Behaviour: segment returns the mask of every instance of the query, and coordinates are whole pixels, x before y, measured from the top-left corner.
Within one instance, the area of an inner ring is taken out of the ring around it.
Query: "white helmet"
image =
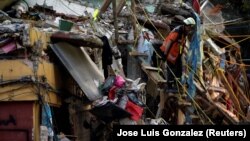
[[[195,25],[196,24],[195,20],[191,17],[188,18],[182,21],[187,25]]]

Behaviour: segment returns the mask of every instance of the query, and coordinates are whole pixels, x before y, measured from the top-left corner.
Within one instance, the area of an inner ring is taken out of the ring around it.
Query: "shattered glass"
[[[218,33],[222,33],[224,31],[225,27],[223,23],[224,22],[224,18],[222,17],[222,13],[221,9],[223,8],[221,4],[213,5],[211,2],[207,1],[206,2],[205,1],[201,7],[201,18],[205,29],[208,29]]]

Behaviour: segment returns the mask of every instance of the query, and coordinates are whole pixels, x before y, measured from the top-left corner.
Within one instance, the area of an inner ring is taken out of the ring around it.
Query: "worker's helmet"
[[[192,26],[196,24],[195,20],[191,17],[188,18],[182,21],[186,24],[184,25],[191,25]]]

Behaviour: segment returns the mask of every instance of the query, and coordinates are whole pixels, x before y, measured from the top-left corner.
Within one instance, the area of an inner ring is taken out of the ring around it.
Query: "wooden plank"
[[[120,15],[119,14],[124,6],[125,6],[126,2],[125,0],[120,0],[118,4],[116,9],[117,11],[116,10],[116,15]]]
[[[181,15],[185,17],[189,17],[192,16],[192,13],[187,10],[184,9],[175,5],[176,4],[162,4],[160,9],[162,14],[165,15],[171,14],[174,15]]]
[[[157,69],[152,69],[152,66],[151,69],[146,69],[150,67],[150,66],[143,64],[141,64],[142,70],[147,74],[150,79],[152,79],[152,81],[158,85],[161,85],[167,82],[160,74],[161,71],[156,68]]]
[[[161,68],[157,68],[150,66],[143,65],[144,68],[148,70],[153,70],[162,72],[162,69]]]
[[[149,78],[147,82],[147,87],[146,88],[147,94],[151,95],[154,99],[155,98],[160,94],[160,91],[157,89],[156,88],[158,87],[156,83],[154,82],[152,82],[154,81]]]
[[[105,0],[103,3],[102,7],[100,9],[100,14],[104,13],[107,9],[109,6],[111,2],[111,0]]]
[[[117,44],[119,36],[118,31],[117,15],[117,9],[116,4],[116,0],[112,0],[113,14],[114,25],[115,31],[115,41]]]
[[[168,33],[171,31],[171,30],[168,24],[165,23],[161,21],[157,21],[154,19],[149,19],[146,17],[142,15],[137,15],[136,17],[139,23],[145,27],[152,30],[158,30],[158,28],[166,30],[164,31]]]
[[[51,42],[55,43],[60,42],[66,42],[71,44],[75,46],[76,47],[85,47],[98,48],[102,48],[103,46],[103,41],[98,37],[94,35],[88,34],[71,33],[67,32],[57,31],[59,32],[54,32],[51,36]]]
[[[132,28],[133,26],[134,36],[134,40],[137,36],[139,34],[137,33],[136,22],[136,18],[134,14],[131,14]],[[133,13],[135,13],[135,8],[136,4],[135,0],[131,0],[131,8]]]

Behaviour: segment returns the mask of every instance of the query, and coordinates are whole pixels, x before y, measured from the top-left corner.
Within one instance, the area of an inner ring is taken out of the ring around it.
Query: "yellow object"
[[[34,141],[40,141],[40,125],[39,120],[36,119],[40,119],[40,111],[41,113],[40,108],[40,106],[38,101],[36,101],[35,103],[34,101],[33,108],[33,127],[34,131],[33,129],[34,136],[33,139],[34,137]]]
[[[50,36],[51,36],[53,32],[46,32],[39,29],[35,27],[32,27],[29,32],[30,34],[30,40],[31,46],[34,46],[35,42],[37,42],[39,39],[42,43],[42,45],[43,49],[47,49],[48,43],[50,43]]]
[[[97,18],[99,13],[99,9],[96,9],[93,14],[94,22]]]
[[[6,81],[17,80],[25,76],[32,76],[34,75],[32,67],[32,64],[31,67],[29,61],[28,61],[24,59],[20,59],[16,60],[1,60],[0,62],[0,66],[6,66],[1,68],[0,73],[2,77],[2,81]],[[0,92],[0,99],[3,101],[34,101],[38,100],[38,98],[36,93],[36,89],[33,84],[20,83],[22,84],[18,84],[1,87]],[[60,77],[60,72],[56,66],[51,63],[45,61],[41,61],[41,63],[39,63],[38,71],[37,75],[40,77],[41,76],[45,76],[49,85],[54,89],[58,89],[62,87],[62,81]],[[40,93],[44,96],[45,101],[47,102],[51,105],[60,106],[61,104],[61,100],[59,96],[52,92],[47,92],[46,89],[40,89]]]

